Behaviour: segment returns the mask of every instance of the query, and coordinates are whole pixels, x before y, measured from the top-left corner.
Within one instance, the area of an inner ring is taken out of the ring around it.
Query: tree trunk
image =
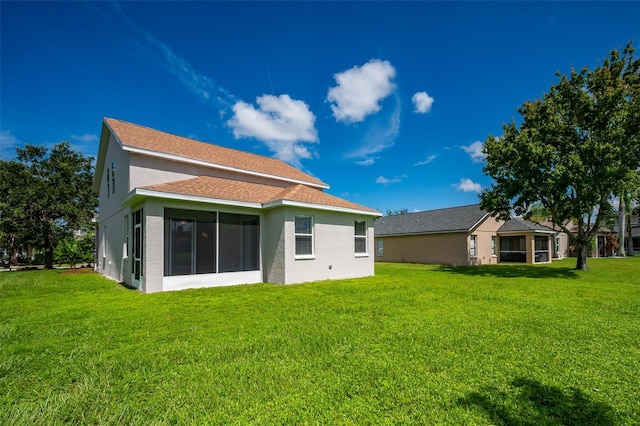
[[[54,255],[53,239],[49,231],[45,231],[44,240],[44,265],[45,269],[53,269],[53,253]]]
[[[629,256],[634,256],[633,245],[632,235],[631,222],[631,215],[629,215],[627,219],[627,240],[626,238],[627,244],[627,248],[626,255]]]
[[[624,194],[620,196],[619,211],[619,218],[618,225],[619,223],[618,235],[618,239],[619,247],[617,255],[624,257],[626,252],[625,247],[625,239],[626,223],[625,225],[626,218]]]
[[[577,252],[577,257],[576,270],[583,270],[587,271],[589,269],[587,260],[588,258],[588,244],[582,241],[578,241],[577,244],[578,245]]]

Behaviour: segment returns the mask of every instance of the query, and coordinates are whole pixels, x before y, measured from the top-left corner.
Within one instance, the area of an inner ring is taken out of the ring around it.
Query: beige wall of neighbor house
[[[456,265],[467,265],[469,258],[468,248],[469,244],[469,239],[466,232],[459,233],[395,236],[376,237],[376,241],[382,241],[382,256],[376,255],[375,259],[376,261]]]
[[[497,231],[505,222],[488,216],[475,227],[475,228],[471,230],[467,239],[468,243],[468,253],[470,253],[471,238],[472,234],[477,236],[476,245],[477,243],[477,256],[473,258],[469,256],[468,265],[476,265],[493,264],[498,263],[499,247],[499,241],[497,235]],[[495,254],[493,249],[495,243]]]
[[[569,237],[566,233],[562,232],[558,232],[553,238],[554,248],[554,253],[556,258],[560,259],[565,258],[569,256]]]

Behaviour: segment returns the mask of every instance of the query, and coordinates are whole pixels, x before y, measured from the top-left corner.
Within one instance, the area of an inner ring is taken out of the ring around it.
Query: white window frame
[[[470,238],[469,253],[471,258],[477,258],[477,235],[471,235]]]
[[[294,215],[294,253],[295,259],[315,259],[315,244],[314,231],[315,223],[313,215]],[[296,242],[298,237],[311,237],[311,253],[299,254],[296,252],[297,248]],[[310,220],[310,227],[311,233],[297,233],[295,227],[295,223],[298,218],[304,218]]]
[[[354,223],[354,252],[356,257],[368,257],[368,245],[367,243],[368,231],[367,220],[361,221],[357,221],[357,219]],[[365,248],[364,252],[360,252],[356,251],[356,246],[355,242],[359,240],[365,240]],[[364,224],[364,235],[357,234],[357,228],[358,224]]]
[[[497,236],[493,235],[495,236],[491,236],[491,251],[492,257],[496,257],[497,255]]]

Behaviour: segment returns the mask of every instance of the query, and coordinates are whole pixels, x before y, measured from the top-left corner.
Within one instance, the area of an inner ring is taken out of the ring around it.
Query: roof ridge
[[[418,215],[416,214],[435,212],[446,210],[460,209],[461,208],[478,206],[481,210],[485,211],[484,210],[480,208],[480,203],[475,203],[477,204],[472,204],[460,206],[456,206],[441,208],[427,210],[423,210],[414,212],[410,212],[406,213],[389,215],[384,217],[386,218],[399,216]]]
[[[290,166],[290,165],[282,160],[276,158],[261,154],[251,152],[229,147],[206,141],[199,140],[162,130],[157,129],[147,126],[138,124],[123,120],[107,117],[103,117],[106,119],[119,122],[125,124],[142,128],[152,132],[162,133],[171,136],[189,140],[190,141],[210,145],[227,150],[233,151],[241,153],[245,155],[249,155],[263,158],[272,161],[276,161],[281,162]]]

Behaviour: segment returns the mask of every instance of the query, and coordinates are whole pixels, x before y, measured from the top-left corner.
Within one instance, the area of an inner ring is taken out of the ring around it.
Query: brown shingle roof
[[[174,155],[190,159],[200,160],[211,164],[277,177],[303,182],[328,188],[326,183],[280,160],[268,157],[219,146],[204,142],[201,142],[134,124],[105,117],[104,121],[125,147],[133,148]]]
[[[311,204],[316,204],[351,209],[361,210],[378,213],[378,211],[346,200],[309,187],[304,185],[298,184],[285,189],[278,194],[271,202],[283,200],[288,201],[293,201]]]
[[[206,176],[201,176],[195,178],[147,186],[139,189],[145,190],[233,201],[264,204],[282,201],[291,201],[333,207],[351,209],[377,213],[377,210],[362,206],[304,185],[299,184],[286,188],[263,184]]]

